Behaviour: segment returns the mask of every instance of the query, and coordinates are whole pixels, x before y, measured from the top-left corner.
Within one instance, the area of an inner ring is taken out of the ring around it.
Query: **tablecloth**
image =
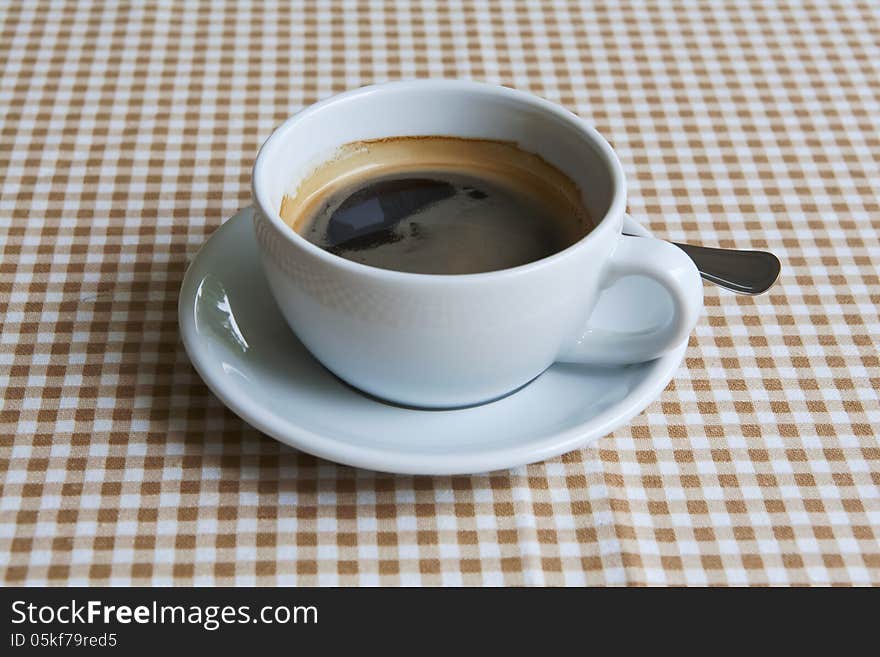
[[[2,180],[0,199],[0,390],[0,571],[5,584],[344,585],[620,585],[880,584],[880,364],[878,360],[880,232],[880,5],[874,2],[395,2],[53,2],[2,2],[0,108]],[[284,118],[322,97],[371,82],[412,77],[470,78],[526,89],[566,106],[592,122],[617,149],[628,177],[628,211],[660,236],[679,241],[772,250],[783,260],[783,276],[770,294],[752,299],[705,286],[705,313],[692,334],[684,363],[660,397],[626,426],[584,448],[542,463],[475,476],[411,477],[362,471],[316,459],[263,436],[225,408],[200,380],[185,355],[177,327],[176,300],[187,263],[217,226],[249,202],[250,167],[260,144]]]

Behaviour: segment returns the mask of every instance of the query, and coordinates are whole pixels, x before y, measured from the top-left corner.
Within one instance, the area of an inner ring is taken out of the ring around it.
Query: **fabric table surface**
[[[0,281],[0,573],[5,584],[343,585],[880,584],[880,362],[878,356],[880,285],[880,4],[873,2],[448,2],[283,2],[260,3],[2,2]],[[250,168],[259,145],[284,118],[320,98],[374,81],[416,77],[473,78],[527,90],[560,103],[591,121],[618,151],[628,178],[629,212],[657,234],[676,241],[772,250],[784,261],[781,280],[769,294],[752,299],[705,286],[705,310],[690,340],[685,361],[661,396],[629,424],[584,448],[539,464],[476,476],[412,477],[361,471],[313,458],[262,435],[224,408],[196,374],[181,346],[175,303],[186,265],[219,224],[250,202]]]

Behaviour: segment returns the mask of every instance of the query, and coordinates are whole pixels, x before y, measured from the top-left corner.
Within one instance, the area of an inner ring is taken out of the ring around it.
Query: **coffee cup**
[[[399,404],[428,408],[453,408],[492,401],[522,387],[558,361],[598,365],[626,365],[652,360],[681,344],[691,332],[702,307],[702,281],[692,261],[675,246],[660,240],[622,235],[627,192],[623,170],[612,148],[586,121],[547,100],[508,88],[466,81],[424,80],[385,83],[343,93],[304,109],[277,128],[260,149],[253,170],[255,229],[263,266],[273,296],[292,331],[319,362],[345,382],[373,396]],[[360,141],[413,136],[441,136],[511,142],[551,164],[584,190],[582,199],[596,226],[577,242],[539,260],[511,268],[474,274],[438,275],[396,271],[353,262],[318,247],[290,228],[279,214],[283,197],[296,194],[297,185],[343,146]],[[650,329],[630,330],[622,312],[619,326],[591,327],[590,316],[601,292],[621,277],[644,275],[663,287],[671,300],[668,320]]]

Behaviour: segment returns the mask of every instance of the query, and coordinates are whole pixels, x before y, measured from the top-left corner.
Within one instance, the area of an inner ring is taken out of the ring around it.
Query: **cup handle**
[[[602,329],[588,326],[584,333],[560,354],[558,361],[608,365],[634,364],[655,359],[683,342],[692,330],[702,308],[702,282],[696,266],[684,252],[669,242],[645,237],[633,237],[622,235],[605,271],[604,288],[627,275],[643,275],[655,280],[665,288],[673,301],[673,315],[665,325],[647,330],[631,332]]]

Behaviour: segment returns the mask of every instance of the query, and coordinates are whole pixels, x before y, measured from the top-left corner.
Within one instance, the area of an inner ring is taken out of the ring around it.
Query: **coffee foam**
[[[565,227],[575,241],[593,229],[594,224],[583,203],[581,190],[568,176],[539,156],[520,149],[515,143],[498,141],[439,136],[416,136],[412,137],[395,137],[350,143],[339,148],[332,157],[308,174],[299,185],[294,194],[283,196],[279,215],[295,231],[303,234],[321,202],[336,191],[370,179],[402,173],[408,174],[423,171],[467,172],[492,181],[503,186],[515,186],[517,190],[532,197],[545,206],[555,215],[570,218],[570,225]]]

